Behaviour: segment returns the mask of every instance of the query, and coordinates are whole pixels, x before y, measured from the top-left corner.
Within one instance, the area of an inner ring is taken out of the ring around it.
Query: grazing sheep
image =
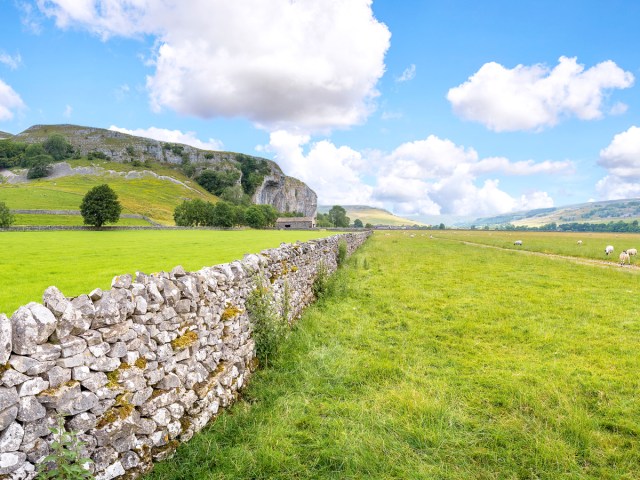
[[[522,240],[516,240],[515,242],[514,240],[514,245],[521,246],[523,244]]]
[[[583,241],[582,240],[578,240],[577,242],[577,246],[578,244],[579,246],[583,244]]]
[[[610,245],[607,245],[605,249],[605,254],[608,255],[614,252],[614,247]]]
[[[624,251],[620,254],[619,258],[621,267],[625,262],[629,264],[630,266],[630,255],[626,252],[628,251]]]
[[[626,251],[630,256],[634,256],[637,255],[637,249],[633,248],[629,249],[626,250]]]

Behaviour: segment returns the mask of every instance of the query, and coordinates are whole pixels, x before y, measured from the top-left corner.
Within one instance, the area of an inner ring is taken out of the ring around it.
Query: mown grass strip
[[[620,269],[606,269],[492,249],[480,249],[455,242],[446,245],[421,237],[376,234],[334,279],[333,294],[308,309],[271,368],[256,373],[242,400],[179,450],[172,460],[159,464],[146,480],[193,479],[300,479],[304,478],[449,479],[625,479],[640,478],[640,365],[640,323],[633,298],[638,289],[638,277]]]
[[[276,247],[282,242],[304,241],[333,234],[325,231],[209,231],[182,230],[178,231],[80,231],[0,232],[0,311],[10,315],[16,308],[30,301],[41,301],[43,291],[49,286],[56,285],[67,297],[89,292],[95,288],[109,288],[112,278],[117,275],[139,271],[146,273],[169,271],[178,264],[191,271],[241,258],[245,253],[256,253],[263,249]]]

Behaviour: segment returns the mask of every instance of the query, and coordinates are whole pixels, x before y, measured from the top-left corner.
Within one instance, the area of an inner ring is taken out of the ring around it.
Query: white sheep
[[[514,245],[521,246],[523,244],[522,240],[516,240],[515,242],[514,240]]]
[[[626,252],[628,251],[623,251],[619,256],[620,263],[621,267],[625,262],[629,264],[630,266],[630,255]]]
[[[583,241],[582,240],[578,240],[577,243],[578,247],[579,246],[583,244]]]
[[[615,248],[611,245],[607,245],[605,249],[605,254],[608,255],[612,253],[613,253],[614,249]]]
[[[630,256],[634,256],[637,255],[637,249],[633,248],[625,250],[627,251],[627,252]]]

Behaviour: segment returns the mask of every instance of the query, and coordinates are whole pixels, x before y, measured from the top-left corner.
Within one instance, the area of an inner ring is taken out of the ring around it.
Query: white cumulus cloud
[[[530,161],[513,162],[501,157],[481,159],[475,149],[458,145],[451,141],[431,135],[425,139],[405,143],[388,153],[373,151],[359,152],[349,147],[335,145],[328,140],[312,142],[310,136],[281,131],[271,132],[270,143],[258,150],[271,152],[286,173],[301,179],[317,192],[320,204],[364,204],[384,206],[399,214],[446,214],[483,216],[512,211],[553,206],[553,200],[546,191],[531,190],[514,197],[501,189],[499,178],[483,179],[477,177],[482,174],[532,175],[549,173],[566,174],[573,172],[575,168],[572,162]]]
[[[38,0],[39,9],[61,28],[80,26],[106,39],[112,36],[152,35],[156,37],[155,71],[146,81],[153,109],[168,108],[183,114],[201,117],[244,117],[273,131],[282,128],[317,131],[350,126],[364,121],[373,109],[373,102],[377,95],[376,84],[385,71],[384,56],[389,47],[390,33],[387,27],[374,18],[371,6],[372,0],[328,0],[321,2],[313,0],[245,0],[238,2],[219,0],[162,1],[146,0],[88,0],[77,2],[66,0]]]
[[[173,130],[154,127],[143,129],[127,129],[111,125],[109,130],[136,136],[149,138],[166,142],[186,144],[204,150],[222,150],[223,144],[220,140],[209,138],[206,142],[197,138],[194,132],[183,132],[179,130]]]
[[[25,105],[20,95],[13,90],[13,88],[0,79],[0,121],[8,120],[12,119],[16,110],[19,110],[25,107]]]
[[[449,90],[447,96],[456,115],[468,120],[476,121],[495,131],[537,130],[557,124],[562,118],[574,116],[583,120],[593,120],[603,116],[603,98],[607,90],[628,88],[633,85],[634,76],[620,68],[612,61],[605,61],[585,70],[584,65],[578,64],[576,58],[568,58],[563,56],[552,70],[541,64],[530,66],[520,65],[509,69],[495,62],[486,63],[464,83]],[[621,106],[613,109],[619,111]]]
[[[596,189],[601,198],[609,200],[640,197],[640,127],[632,126],[627,130],[614,136],[610,144],[605,148],[601,150],[598,164],[605,168],[608,174],[596,184]]]

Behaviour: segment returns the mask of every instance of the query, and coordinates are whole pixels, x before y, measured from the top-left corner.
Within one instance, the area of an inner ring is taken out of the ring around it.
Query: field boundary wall
[[[78,432],[96,479],[134,478],[151,469],[153,463],[172,454],[180,443],[187,441],[236,398],[257,365],[251,320],[246,309],[246,301],[258,285],[265,286],[272,296],[274,308],[291,324],[314,299],[313,283],[321,269],[331,273],[337,269],[339,245],[344,242],[350,255],[368,238],[370,232],[342,234],[303,243],[287,244],[255,254],[248,254],[241,260],[187,272],[179,266],[168,273],[122,275],[114,277],[110,291],[97,289],[74,298],[67,298],[54,286],[45,291],[42,304],[33,302],[19,308],[10,318],[0,313],[0,478],[30,480],[36,476],[35,465],[50,452],[51,430],[60,415],[64,415],[67,429]]]

